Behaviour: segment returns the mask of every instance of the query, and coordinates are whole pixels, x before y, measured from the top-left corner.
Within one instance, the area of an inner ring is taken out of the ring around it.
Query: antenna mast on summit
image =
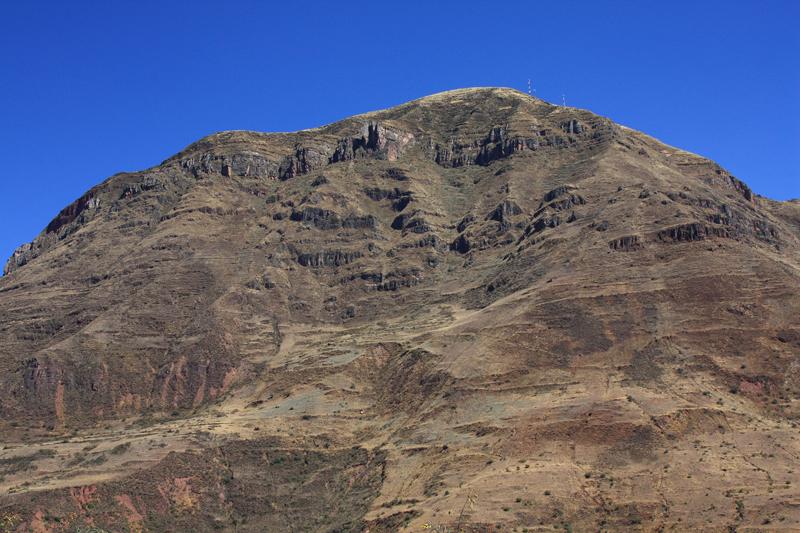
[[[562,92],[562,106],[566,107],[565,93],[564,95]]]
[[[530,96],[532,93],[532,88],[531,79],[528,79],[527,84],[527,91]]]

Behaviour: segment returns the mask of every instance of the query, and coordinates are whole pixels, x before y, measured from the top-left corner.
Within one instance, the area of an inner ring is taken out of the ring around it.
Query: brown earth
[[[470,89],[446,92],[313,130],[276,134],[235,131],[211,135],[150,170],[113,176],[64,209],[35,241],[14,252],[0,285],[0,531],[411,531],[689,530],[722,531],[800,530],[800,437],[800,203],[763,199],[718,165],[583,110],[556,106],[509,89]]]

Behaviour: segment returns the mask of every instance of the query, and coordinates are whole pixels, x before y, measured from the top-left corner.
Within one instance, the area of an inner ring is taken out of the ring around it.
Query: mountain
[[[720,530],[800,527],[800,440],[800,204],[762,198],[720,166],[587,111],[554,105],[510,89],[480,88],[449,91],[319,128],[291,133],[224,132],[204,138],[151,170],[113,175],[62,210],[34,241],[19,248],[7,263],[0,287],[0,521],[9,531],[408,531],[591,530]]]

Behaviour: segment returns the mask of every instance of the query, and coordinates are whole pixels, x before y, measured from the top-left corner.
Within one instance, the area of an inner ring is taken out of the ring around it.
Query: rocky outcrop
[[[465,232],[465,229],[477,220],[476,216],[472,214],[468,214],[461,219],[457,225],[456,228],[459,233]]]
[[[702,224],[698,222],[683,224],[661,230],[656,233],[656,238],[661,241],[666,242],[687,242],[703,240],[709,237],[730,237],[727,229],[723,227],[710,226]]]
[[[450,245],[450,249],[461,254],[465,254],[472,249],[472,244],[468,238],[465,234],[460,234]]]
[[[741,238],[752,237],[765,242],[773,244],[780,242],[779,232],[775,226],[769,222],[752,213],[745,214],[741,210],[735,209],[726,204],[717,206],[718,212],[711,213],[706,216],[706,220],[717,225],[725,226],[727,230],[727,236],[734,238]]]
[[[349,250],[326,250],[314,252],[298,253],[296,259],[300,265],[308,267],[340,267],[351,263],[363,256],[362,252]]]
[[[329,159],[329,163],[334,163],[370,157],[392,161],[396,161],[408,146],[413,144],[414,138],[412,134],[384,126],[383,124],[373,121],[368,121],[363,127],[360,136],[349,137],[339,140],[335,149]]]
[[[350,214],[343,219],[341,224],[343,228],[356,229],[374,229],[376,226],[376,218],[371,215],[360,215]]]
[[[316,149],[302,146],[296,146],[293,154],[285,157],[281,162],[278,171],[278,178],[284,180],[305,174],[322,167],[327,163],[327,156]]]
[[[360,229],[375,228],[376,224],[376,220],[374,216],[370,215],[360,215],[350,214],[343,218],[333,211],[326,209],[315,207],[306,207],[301,210],[293,210],[289,216],[289,220],[310,224],[319,229],[326,230],[330,230],[339,228]]]
[[[608,242],[609,247],[613,250],[626,252],[633,251],[640,249],[643,245],[640,237],[636,235],[627,235],[612,240]]]
[[[425,219],[421,217],[414,217],[405,224],[403,228],[404,231],[408,231],[414,233],[425,233],[431,231],[431,227]]]
[[[402,288],[412,287],[420,283],[422,272],[420,268],[411,268],[409,269],[395,270],[388,272],[386,275],[382,275],[375,288],[380,291],[396,291]]]
[[[438,251],[442,251],[448,248],[436,234],[429,234],[413,242],[404,242],[399,245],[400,248],[432,248]]]
[[[496,160],[507,157],[526,148],[533,149],[538,145],[533,139],[525,139],[517,137],[510,138],[507,134],[505,128],[495,127],[489,134],[480,144],[479,149],[474,161],[478,165],[485,166]]]
[[[743,182],[737,178],[731,175],[727,175],[730,185],[730,186],[740,194],[741,194],[744,199],[750,202],[754,201],[753,200],[753,193],[751,189]]]
[[[249,177],[259,177],[274,179],[278,177],[280,164],[267,158],[256,152],[243,151],[243,152],[230,155],[207,152],[184,158],[179,161],[180,167],[188,171],[196,178],[206,175],[216,174],[228,177],[238,176]]]
[[[332,147],[324,143],[313,146],[296,144],[292,153],[283,157],[278,163],[253,152],[246,152],[231,154],[217,154],[211,151],[181,159],[180,166],[189,171],[196,177],[209,174],[220,174],[226,177],[241,176],[253,176],[284,180],[291,179],[311,172],[333,163],[370,157],[392,161],[397,160],[407,147],[415,140],[412,134],[385,127],[381,124],[370,121],[364,125],[360,136],[352,136],[341,139]]]
[[[120,199],[127,199],[135,197],[144,192],[151,191],[160,191],[164,190],[164,185],[154,176],[150,175],[146,175],[143,179],[137,182],[126,185],[120,195]]]
[[[98,209],[101,203],[100,199],[94,196],[94,192],[91,191],[62,210],[48,225],[45,230],[46,233],[57,233],[63,227],[79,219],[84,219],[87,214]]]
[[[708,227],[717,229],[711,230],[711,234],[737,239],[744,239],[753,238],[773,245],[781,243],[781,234],[776,226],[756,208],[749,204],[734,201],[724,202],[703,196],[694,196],[681,191],[664,193],[670,200],[694,208],[699,208],[704,220],[714,225]],[[707,234],[706,230],[698,230],[698,234]],[[724,227],[724,231],[718,227]]]
[[[419,211],[412,211],[414,212],[405,213],[398,215],[393,221],[391,225],[392,229],[416,233],[424,233],[432,230],[430,225],[424,218]]]
[[[471,165],[486,166],[497,160],[503,159],[520,152],[552,148],[563,148],[574,144],[576,135],[589,136],[592,142],[601,142],[614,137],[614,131],[611,125],[601,122],[585,125],[574,119],[560,124],[558,131],[545,128],[525,135],[511,134],[507,126],[495,126],[485,137],[468,142],[454,138],[447,144],[430,141],[428,148],[431,159],[441,166],[454,168]]]
[[[28,263],[34,256],[33,243],[26,243],[16,248],[6,263],[3,270],[3,275],[9,274],[18,268]]]
[[[527,149],[536,149],[539,145],[539,140],[535,138],[509,137],[506,127],[494,127],[486,137],[467,144],[454,140],[447,146],[443,146],[437,143],[432,143],[429,149],[432,154],[432,158],[437,164],[447,167],[460,167],[475,164],[485,166],[496,160],[507,157],[517,152]]]
[[[100,197],[100,190],[96,187],[62,210],[47,226],[44,231],[31,242],[22,245],[16,248],[4,266],[3,271],[4,276],[25,265],[40,255],[56,243],[72,234],[82,225],[86,223],[96,215],[101,209],[103,202]]]
[[[364,189],[364,193],[371,199],[376,201],[391,200],[391,208],[395,211],[400,212],[404,210],[412,200],[412,192],[398,189],[399,188],[388,189],[384,189],[376,187],[373,187]]]
[[[551,215],[549,216],[545,215],[536,219],[527,226],[524,232],[524,236],[527,237],[537,234],[549,228],[555,228],[561,224],[561,217],[557,215]]]
[[[531,220],[525,228],[523,234],[517,242],[521,242],[538,234],[549,228],[556,228],[565,222],[570,224],[579,218],[573,208],[586,204],[585,198],[573,192],[577,187],[570,185],[564,185],[555,188],[545,194],[537,210],[533,213]],[[607,225],[597,230],[604,231]],[[565,211],[569,211],[568,215],[561,213]]]
[[[561,185],[549,191],[544,195],[542,200],[542,204],[546,204],[556,199],[568,194],[577,189],[574,185],[564,184],[566,185]]]
[[[328,230],[341,227],[341,220],[337,213],[330,210],[314,207],[306,207],[301,210],[293,210],[289,216],[290,220],[298,222],[308,223],[320,229]]]
[[[396,269],[386,273],[378,271],[367,271],[351,275],[341,281],[346,282],[357,280],[365,281],[371,284],[371,288],[378,291],[396,291],[402,288],[412,287],[420,283],[422,278],[422,271],[420,268],[413,267],[405,269]]]
[[[575,119],[571,119],[562,123],[560,128],[569,134],[574,134],[578,135],[584,133],[584,127],[580,122]]]
[[[501,223],[502,224],[510,224],[511,218],[522,213],[522,209],[514,202],[509,200],[505,200],[498,205],[486,216],[486,220],[493,220]]]
[[[582,195],[571,192],[578,188],[570,185],[564,185],[556,188],[545,194],[542,201],[533,216],[534,218],[538,217],[547,210],[554,212],[569,210],[577,206],[585,205],[586,202]]]

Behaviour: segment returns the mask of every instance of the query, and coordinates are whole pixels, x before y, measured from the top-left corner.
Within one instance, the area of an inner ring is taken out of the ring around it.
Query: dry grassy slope
[[[152,170],[114,176],[65,209],[33,243],[17,251],[0,282],[0,431],[6,444],[0,453],[2,528],[69,531],[90,524],[109,530],[161,530],[191,523],[197,529],[329,531],[455,528],[697,529],[800,528],[797,426],[800,379],[800,204],[762,199],[716,164],[579,109],[556,107],[509,89],[470,89],[443,93],[313,130],[284,134],[225,132],[205,138]]]

